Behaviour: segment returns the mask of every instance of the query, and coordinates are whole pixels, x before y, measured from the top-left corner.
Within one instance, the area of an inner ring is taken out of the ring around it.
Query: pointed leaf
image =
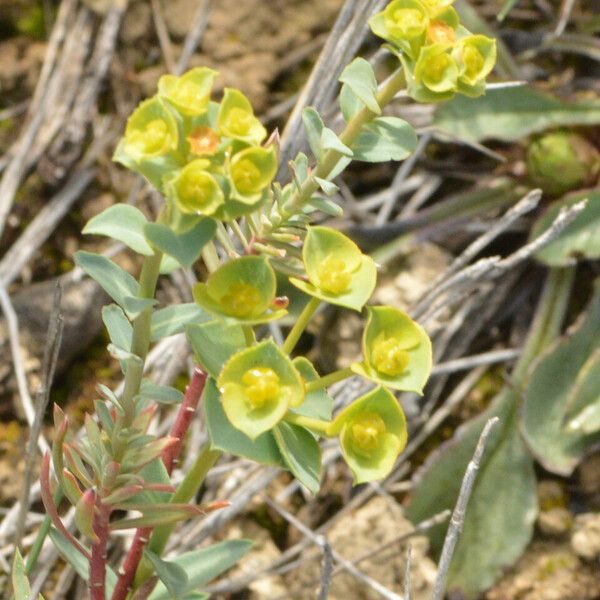
[[[318,112],[312,107],[306,107],[302,113],[302,119],[306,132],[307,140],[313,154],[318,161],[321,154],[321,138],[324,127],[324,124]]]
[[[188,324],[203,323],[213,319],[204,310],[194,303],[184,303],[166,307],[153,312],[151,319],[151,341],[157,341],[163,338],[183,332]]]
[[[14,600],[30,600],[31,590],[24,562],[22,557],[17,547],[14,556],[12,570],[12,583],[14,596]]]
[[[151,401],[157,402],[161,404],[178,404],[182,402],[183,398],[183,394],[181,391],[169,386],[160,386],[147,379],[143,379],[140,389],[140,398]]]
[[[339,79],[339,81],[347,85],[352,91],[369,109],[369,110],[377,115],[381,114],[381,109],[378,104],[376,96],[377,92],[377,81],[373,69],[368,61],[360,57],[353,60],[343,71]]]
[[[188,577],[184,568],[174,562],[164,560],[154,553],[146,549],[144,553],[146,557],[150,562],[154,568],[156,574],[160,580],[174,599],[180,598],[188,588]]]
[[[320,142],[322,150],[333,150],[339,152],[341,155],[352,158],[353,156],[353,151],[343,143],[339,137],[329,128],[324,128],[321,133],[321,137]]]
[[[114,304],[106,306],[102,308],[102,318],[109,335],[111,342],[118,347],[128,351],[131,349],[131,341],[133,332],[132,325],[121,308]]]

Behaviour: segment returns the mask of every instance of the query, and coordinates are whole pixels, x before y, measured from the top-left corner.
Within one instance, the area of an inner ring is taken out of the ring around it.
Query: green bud
[[[527,166],[529,178],[532,184],[541,188],[546,192],[553,195],[561,195],[569,191],[591,185],[597,181],[600,170],[600,155],[594,146],[581,136],[577,134],[564,131],[560,131],[542,135],[531,142],[527,150]]]
[[[338,231],[324,227],[309,227],[303,248],[303,260],[309,283],[292,277],[290,282],[304,292],[329,303],[360,311],[372,294],[376,281],[376,268],[372,259],[362,253],[353,241]]]
[[[237,200],[246,204],[253,205],[259,201],[275,176],[277,169],[277,156],[275,148],[272,144],[267,148],[257,147],[247,148],[234,155],[229,166],[229,175],[232,185],[232,196]]]
[[[162,76],[158,83],[158,95],[165,99],[182,114],[190,117],[203,115],[207,111],[213,84],[218,72],[206,67],[200,67],[189,70],[181,76],[167,75]]]
[[[254,114],[252,106],[250,102],[243,93],[238,90],[230,88],[225,88],[224,96],[220,106],[217,118],[217,125],[220,133],[230,138],[244,142],[251,145],[258,145],[263,141],[267,134],[266,130]]]
[[[329,426],[328,435],[339,435],[340,443],[343,455],[354,476],[355,484],[381,479],[390,473],[398,456],[405,446],[407,438],[407,430],[405,416],[396,398],[386,389],[380,386],[356,400],[340,413]]]
[[[228,419],[232,425],[253,439],[274,427],[283,417],[289,408],[300,406],[304,399],[304,385],[301,377],[289,358],[272,341],[268,340],[237,353],[225,364],[218,379],[217,384],[222,396],[222,405]]]
[[[492,70],[496,61],[496,41],[484,35],[469,35],[459,40],[452,53],[459,67],[458,90],[461,93],[471,97],[477,97],[485,93],[485,80]]]
[[[362,340],[364,361],[351,366],[353,371],[366,378],[394,389],[416,392],[420,394],[431,373],[432,361],[432,350],[430,340],[423,328],[402,311],[392,307],[378,306],[368,308],[368,318]]]
[[[273,309],[276,292],[276,276],[271,266],[266,258],[261,256],[245,256],[227,262],[210,275],[206,283],[197,283],[193,290],[194,301],[212,315],[246,325],[262,323],[280,318],[287,313],[282,309]]]
[[[169,184],[169,192],[181,212],[189,214],[204,215],[211,216],[225,201],[225,197],[216,179],[207,170],[210,166],[210,161],[203,159],[196,159],[185,166]]]

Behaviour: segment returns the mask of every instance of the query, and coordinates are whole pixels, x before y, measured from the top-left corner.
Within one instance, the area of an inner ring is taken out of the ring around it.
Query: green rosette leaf
[[[485,81],[495,65],[497,52],[495,40],[484,35],[468,35],[458,41],[452,53],[459,69],[457,91],[470,97],[478,97],[485,93]]]
[[[324,227],[309,227],[303,249],[303,259],[309,282],[290,277],[291,283],[304,292],[329,303],[360,311],[373,292],[376,281],[376,266],[371,258],[363,254],[355,243],[338,231]]]
[[[234,199],[244,204],[253,205],[260,201],[275,175],[277,170],[277,154],[274,146],[270,144],[268,148],[257,147],[247,148],[234,155],[229,165],[229,177],[232,187],[231,194]]]
[[[207,112],[214,81],[219,72],[206,67],[198,67],[190,70],[181,76],[165,75],[160,78],[158,84],[158,94],[184,115],[192,117],[203,115]]]
[[[430,19],[429,11],[425,4],[419,0],[393,0],[382,12],[378,13],[369,19],[369,25],[374,34],[384,39],[411,57],[416,56],[420,47],[424,43]]]
[[[259,120],[255,117],[251,103],[243,93],[238,90],[230,88],[225,88],[224,95],[218,114],[217,121],[218,130],[221,134],[233,139],[241,141],[251,145],[258,145],[263,141],[267,134],[266,130]]]
[[[156,96],[141,103],[130,116],[127,123],[124,136],[119,143],[112,159],[132,170],[142,174],[160,190],[163,176],[179,166],[174,154],[178,147],[179,136],[178,125],[176,118],[163,101]]]
[[[290,407],[297,407],[302,404],[305,394],[303,380],[291,361],[271,339],[236,353],[224,366],[217,381],[221,395],[223,408],[231,424],[252,439],[273,428],[283,417]]]
[[[340,413],[331,424],[328,431],[328,435],[338,435],[343,455],[354,476],[354,485],[383,478],[390,473],[398,456],[405,446],[407,439],[407,430],[405,416],[397,400],[389,390],[379,386],[372,391],[357,399]]]
[[[287,313],[284,309],[272,310],[276,292],[276,276],[267,259],[263,256],[245,256],[227,262],[210,275],[206,283],[197,283],[193,290],[193,296],[196,303],[208,312],[216,317],[245,325],[252,325],[266,322],[280,318]]]
[[[206,215],[211,217],[225,202],[225,196],[214,176],[206,170],[210,167],[210,160],[199,158],[187,164],[168,185],[168,194],[174,201],[180,211],[187,214]]]
[[[430,376],[432,365],[432,352],[431,341],[423,328],[402,311],[393,307],[377,306],[367,308],[369,314],[363,337],[363,349],[364,361],[350,366],[354,372],[375,382],[397,390],[411,391],[421,394],[424,386]]]

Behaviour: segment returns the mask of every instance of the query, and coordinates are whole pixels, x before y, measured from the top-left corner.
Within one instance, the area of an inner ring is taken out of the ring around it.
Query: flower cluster
[[[484,35],[474,35],[461,25],[459,16],[452,6],[452,0],[393,0],[384,10],[371,18],[369,24],[374,33],[387,41],[391,50],[398,55],[404,68],[409,95],[420,102],[433,102],[449,99],[456,93],[477,97],[485,93],[485,82],[495,63],[496,57],[496,42]]]
[[[261,145],[268,134],[255,115],[249,101],[239,90],[226,88],[220,105],[210,100],[217,72],[204,66],[190,70],[179,78],[169,74],[160,78],[157,95],[142,103],[129,118],[124,136],[115,153],[115,160],[142,174],[165,194],[170,203],[170,221],[175,224],[192,215],[202,215],[227,221],[253,211],[268,196],[268,190],[277,168],[277,154],[274,144]]]

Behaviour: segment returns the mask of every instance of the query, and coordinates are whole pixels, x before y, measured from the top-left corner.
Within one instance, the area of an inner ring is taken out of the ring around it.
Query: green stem
[[[221,456],[222,452],[210,449],[210,443],[206,443],[201,450],[189,471],[188,471],[170,500],[171,503],[187,503],[196,496],[208,472]],[[159,556],[161,555],[175,526],[173,525],[164,525],[155,528],[148,544],[147,548]],[[144,558],[138,568],[135,579],[134,588],[136,589],[153,575],[154,569]]]
[[[248,347],[253,346],[256,342],[256,340],[253,329],[251,326],[242,326],[242,328],[245,338],[246,344]]]
[[[328,387],[333,384],[353,376],[354,374],[350,366],[345,368],[335,371],[316,380],[308,382],[306,386],[306,393],[308,393],[324,388]]]
[[[282,349],[287,354],[291,353],[316,310],[319,306],[321,302],[318,298],[312,297],[311,298],[302,311],[283,344]]]
[[[328,430],[330,422],[290,412],[289,412],[284,415],[284,420],[290,423],[305,427],[324,436],[329,437]]]
[[[38,531],[35,539],[26,558],[25,563],[26,572],[29,576],[36,565],[46,537],[52,524],[51,518],[47,515],[46,515]],[[63,498],[63,494],[61,489],[58,486],[53,495],[54,504],[58,506]]]
[[[208,271],[212,273],[218,269],[220,265],[220,261],[215,247],[213,242],[208,242],[204,247],[201,254],[205,264]]]

